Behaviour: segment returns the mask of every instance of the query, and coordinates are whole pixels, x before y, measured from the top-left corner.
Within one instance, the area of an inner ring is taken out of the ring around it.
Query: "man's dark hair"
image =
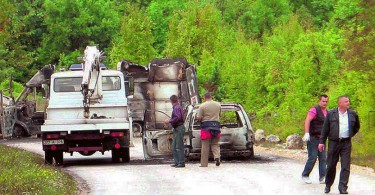
[[[321,100],[324,96],[324,98],[328,98],[328,95],[324,94],[323,94],[319,96],[319,100]]]
[[[176,95],[172,95],[170,98],[171,102],[173,103],[177,103],[178,101],[178,97]]]
[[[204,95],[204,98],[209,99],[213,98],[212,97],[211,93],[210,92],[206,92]]]

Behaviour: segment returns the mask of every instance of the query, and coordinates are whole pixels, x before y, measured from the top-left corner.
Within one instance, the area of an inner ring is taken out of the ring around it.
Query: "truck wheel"
[[[121,154],[122,162],[127,163],[130,161],[130,153],[129,148],[121,148],[120,151],[121,149]]]
[[[53,156],[52,151],[45,151],[45,164],[52,164],[53,162]]]
[[[113,149],[111,150],[112,154],[112,162],[114,163],[118,163],[120,160],[120,151],[116,149]]]
[[[60,166],[63,165],[63,151],[54,151],[54,161],[56,162],[52,163],[56,166]]]

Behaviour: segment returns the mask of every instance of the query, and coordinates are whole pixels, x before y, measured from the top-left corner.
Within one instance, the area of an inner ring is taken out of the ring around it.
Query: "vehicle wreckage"
[[[172,126],[163,122],[172,115],[172,106],[169,99],[171,95],[177,95],[181,106],[185,109],[185,125],[186,131],[184,136],[185,150],[186,157],[195,157],[200,154],[201,145],[200,140],[200,131],[197,131],[198,126],[195,121],[196,109],[201,102],[199,94],[197,76],[195,66],[188,63],[185,58],[180,58],[176,59],[154,59],[147,67],[141,66],[125,60],[119,62],[117,69],[124,73],[129,93],[128,100],[130,113],[133,119],[133,129],[142,136],[143,149],[145,158],[154,158],[172,155]],[[224,156],[235,156],[252,157],[254,154],[253,148],[254,140],[254,133],[249,119],[245,111],[241,105],[237,103],[222,103],[222,133],[222,138],[220,139],[221,151]],[[231,124],[224,120],[232,120]]]
[[[46,65],[33,76],[25,85],[23,90],[17,98],[14,98],[12,91],[12,76],[10,79],[9,86],[7,90],[0,91],[0,133],[2,138],[20,137],[32,135],[36,135],[40,134],[40,128],[44,121],[44,111],[37,111],[36,107],[37,101],[37,97],[36,95],[37,91],[41,91],[45,95],[48,93],[44,93],[49,90],[50,82],[50,78],[55,68],[53,65]],[[3,91],[8,91],[11,96],[5,96]]]

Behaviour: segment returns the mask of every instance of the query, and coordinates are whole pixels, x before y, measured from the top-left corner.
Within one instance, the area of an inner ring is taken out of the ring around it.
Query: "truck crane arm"
[[[103,52],[99,51],[96,46],[87,46],[85,50],[85,55],[83,59],[84,60],[83,69],[83,79],[81,85],[81,91],[83,95],[83,99],[84,115],[85,118],[89,118],[90,114],[89,108],[91,103],[99,102],[103,98],[102,91],[102,78],[101,74],[100,61],[103,56]]]

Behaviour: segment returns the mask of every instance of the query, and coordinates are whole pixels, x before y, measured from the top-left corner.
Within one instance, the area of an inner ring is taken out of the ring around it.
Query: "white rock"
[[[258,129],[257,131],[256,129],[255,136],[255,142],[264,142],[266,140],[265,131],[262,129]]]
[[[293,135],[288,136],[286,140],[286,148],[291,149],[302,149],[303,145],[303,142],[302,137],[297,134],[293,134]]]

